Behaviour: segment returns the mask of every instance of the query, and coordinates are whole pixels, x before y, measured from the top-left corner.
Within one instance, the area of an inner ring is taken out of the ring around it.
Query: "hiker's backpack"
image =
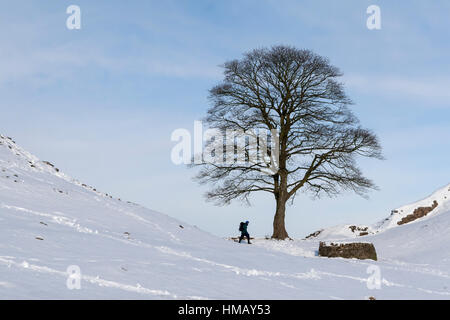
[[[240,222],[239,229],[239,230],[241,233],[244,229],[244,222]]]

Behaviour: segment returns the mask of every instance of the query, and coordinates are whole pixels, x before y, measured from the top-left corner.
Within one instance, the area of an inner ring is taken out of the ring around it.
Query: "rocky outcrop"
[[[319,249],[319,256],[333,258],[340,257],[349,259],[354,258],[363,260],[366,259],[377,260],[377,256],[375,248],[372,243],[347,243],[339,244],[333,243],[327,244],[324,242],[320,242]]]
[[[401,219],[402,220],[396,224],[401,225],[414,221],[427,215],[432,211],[438,206],[438,203],[435,199],[433,203],[430,207],[420,207],[415,209],[413,213]]]
[[[358,236],[364,236],[369,234],[368,229],[368,227],[364,227],[356,226],[352,225],[354,226],[350,226],[349,229],[354,233],[359,232]]]
[[[314,238],[318,236],[322,233],[323,229],[321,230],[319,230],[310,234],[311,235],[306,236],[305,239],[309,239]]]

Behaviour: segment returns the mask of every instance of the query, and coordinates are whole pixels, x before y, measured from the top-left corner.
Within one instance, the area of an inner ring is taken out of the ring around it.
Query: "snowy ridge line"
[[[103,287],[115,288],[127,291],[141,294],[158,296],[165,297],[169,297],[173,299],[183,299],[183,297],[173,294],[166,290],[161,290],[151,289],[143,287],[139,284],[133,285],[125,284],[100,278],[99,276],[94,277],[94,276],[81,275],[81,279],[90,283]],[[60,271],[44,266],[40,266],[28,263],[29,262],[24,261],[20,263],[10,259],[6,259],[0,256],[0,263],[7,266],[9,268],[12,266],[31,271],[42,273],[54,274],[63,277],[68,278],[70,274],[66,272]],[[193,297],[189,296],[185,299],[207,299],[202,297]]]
[[[373,224],[367,225],[356,225],[348,224],[335,226],[319,230],[309,235],[304,239],[311,240],[317,239],[330,241],[337,240],[341,242],[347,239],[349,240],[366,236],[376,235],[395,228],[400,228],[406,225],[414,224],[431,218],[441,214],[450,214],[450,183],[434,192],[429,196],[421,200],[400,207],[391,211],[390,216]],[[419,215],[416,211],[420,212],[422,210],[426,213]],[[431,206],[437,201],[437,207]],[[405,222],[400,222],[405,218]]]
[[[12,155],[19,157],[22,161],[22,163],[16,162],[9,163],[9,168],[13,167],[26,170],[35,169],[35,170],[39,169],[39,171],[46,172],[72,183],[77,183],[77,181],[69,176],[61,172],[50,163],[46,161],[42,161],[37,157],[29,152],[18,146],[12,138],[7,137],[3,135],[0,135],[0,146],[3,145],[10,151]]]
[[[438,204],[437,207],[430,212],[425,216],[413,221],[407,223],[409,224],[414,223],[425,220],[429,218],[438,214],[444,213],[450,210],[450,183],[440,188],[427,197],[423,198],[423,199],[400,207],[392,211],[389,217],[379,222],[372,225],[371,228],[377,230],[380,232],[384,231],[388,229],[398,227],[397,223],[406,217],[414,212],[414,210],[420,207],[428,207],[432,205],[435,200]]]
[[[122,201],[121,199],[113,197],[107,193],[100,191],[93,187],[83,183],[76,179],[75,179],[61,171],[50,162],[41,160],[36,156],[17,145],[13,139],[9,137],[0,134],[0,148],[9,151],[7,160],[0,158],[0,164],[4,167],[10,170],[21,170],[20,174],[45,183],[52,184],[54,183],[50,180],[46,180],[32,174],[36,172],[46,173],[56,177],[60,178],[69,183],[77,186],[85,190],[104,197]],[[130,201],[126,201],[126,203],[136,205]]]

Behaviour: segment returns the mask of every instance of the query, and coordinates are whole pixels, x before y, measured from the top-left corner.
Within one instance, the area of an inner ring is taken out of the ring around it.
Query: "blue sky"
[[[207,91],[222,78],[220,64],[254,48],[282,44],[311,49],[326,57],[343,71],[347,92],[355,103],[354,110],[364,126],[371,128],[380,136],[386,161],[361,160],[362,170],[382,188],[372,193],[369,201],[348,193],[336,199],[311,200],[306,194],[298,197],[287,213],[288,232],[294,237],[301,237],[322,227],[343,223],[371,223],[388,215],[391,209],[426,196],[434,190],[450,182],[450,66],[449,57],[450,3],[446,1],[286,1],[257,0],[211,1],[51,1],[1,1],[0,20],[0,132],[13,137],[22,146],[42,159],[51,161],[68,174],[101,190],[168,214],[221,236],[235,234],[239,220],[252,221],[250,231],[261,236],[271,233],[274,204],[270,195],[255,195],[252,208],[236,204],[226,207],[216,207],[203,201],[204,188],[191,181],[194,171],[173,165],[170,159],[170,151],[175,144],[170,141],[171,132],[179,127],[193,130],[193,122],[202,118],[208,108]],[[381,7],[382,29],[369,31],[366,27],[366,9],[371,3]],[[82,30],[68,30],[66,8],[73,3],[81,7]]]

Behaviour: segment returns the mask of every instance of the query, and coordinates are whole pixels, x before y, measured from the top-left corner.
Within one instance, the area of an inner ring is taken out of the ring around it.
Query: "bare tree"
[[[249,160],[249,148],[245,146],[247,165],[237,161],[204,162],[195,178],[201,183],[212,183],[213,189],[206,194],[207,199],[214,201],[218,204],[228,204],[235,199],[247,201],[253,192],[262,191],[273,194],[276,202],[272,239],[287,239],[288,235],[285,225],[286,204],[292,202],[299,191],[310,193],[315,197],[323,194],[334,196],[345,190],[351,190],[363,196],[370,189],[377,189],[372,181],[364,177],[356,164],[356,156],[361,156],[382,159],[381,148],[377,138],[372,132],[361,127],[358,120],[349,108],[352,103],[344,91],[344,86],[337,80],[343,74],[326,59],[308,50],[301,50],[287,46],[276,46],[269,49],[257,49],[248,53],[240,60],[229,61],[224,64],[224,81],[210,90],[210,98],[212,105],[205,119],[208,126],[224,132],[231,130],[248,134],[259,130],[278,131],[278,140],[276,150],[268,151],[268,157],[277,158],[276,169],[268,173],[263,170],[273,168],[265,161],[253,162]],[[229,150],[229,142],[214,150],[219,151]],[[275,139],[273,135],[267,144],[273,147]],[[259,138],[259,147],[264,146],[263,139]],[[216,138],[216,142],[221,144],[222,140]],[[231,159],[236,160],[236,155]]]

